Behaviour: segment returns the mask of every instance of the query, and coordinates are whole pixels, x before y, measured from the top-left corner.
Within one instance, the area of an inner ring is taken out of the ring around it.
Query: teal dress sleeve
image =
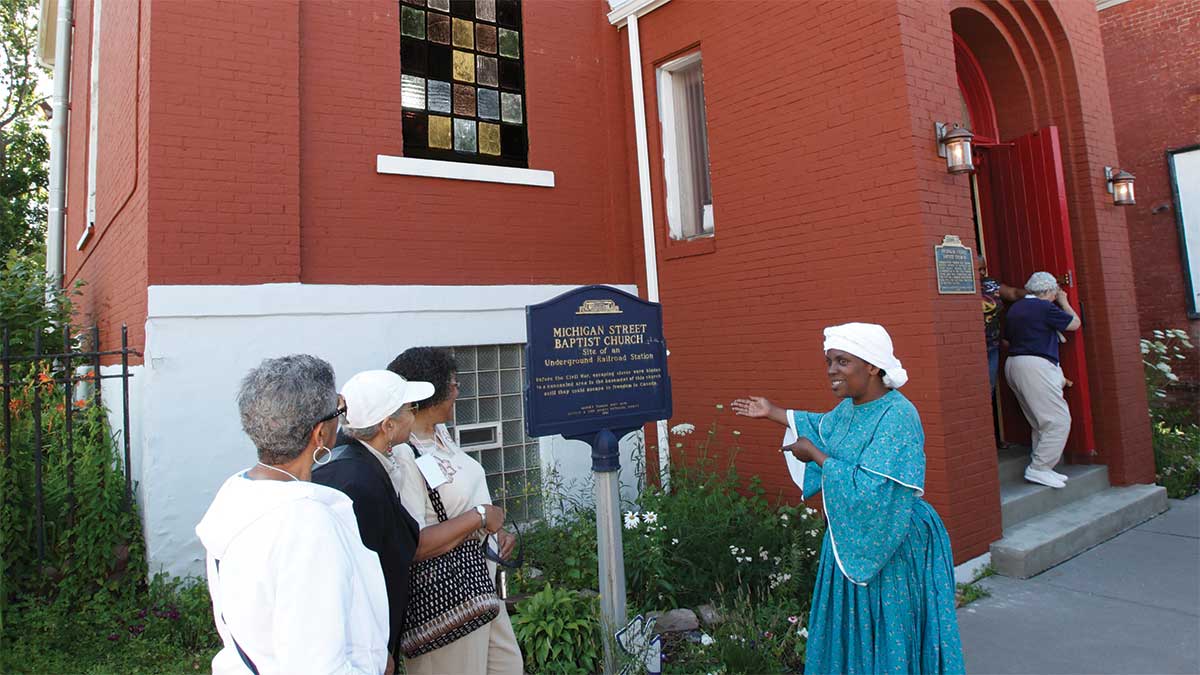
[[[829,525],[829,533],[836,561],[843,575],[855,584],[866,585],[889,560],[908,535],[913,510],[923,492],[924,469],[923,432],[915,408],[904,398],[883,414],[868,443],[856,461],[831,457],[825,461],[822,471],[823,502]]]
[[[796,441],[800,437],[808,437],[820,451],[825,452],[824,442],[820,434],[820,423],[827,414],[788,410],[787,414],[789,426],[782,445],[788,445]],[[802,462],[788,453],[786,458],[793,480],[802,491],[803,498],[808,499],[820,492],[822,481],[822,467],[815,462]]]

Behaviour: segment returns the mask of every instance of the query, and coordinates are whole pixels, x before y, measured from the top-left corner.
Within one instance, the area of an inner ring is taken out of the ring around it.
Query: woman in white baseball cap
[[[473,511],[422,532],[400,502],[396,487],[402,480],[397,466],[390,457],[392,447],[408,440],[414,418],[414,404],[430,397],[435,389],[429,382],[409,381],[387,370],[371,370],[357,373],[342,387],[341,394],[345,402],[344,425],[351,441],[335,450],[333,460],[313,470],[313,481],[340,490],[352,499],[364,546],[379,554],[388,596],[390,624],[388,644],[389,654],[398,662],[400,658],[400,641],[410,597],[410,568],[413,560],[444,553],[476,533],[481,526],[481,515]],[[486,526],[493,531],[503,525],[503,510],[488,505]]]

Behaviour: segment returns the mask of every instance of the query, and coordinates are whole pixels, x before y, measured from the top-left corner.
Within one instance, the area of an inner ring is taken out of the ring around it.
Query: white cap
[[[407,403],[424,400],[432,396],[435,390],[431,383],[420,381],[408,381],[399,375],[387,370],[370,370],[356,373],[342,388],[341,392],[346,404],[346,423],[350,428],[363,429],[379,423],[394,413]]]

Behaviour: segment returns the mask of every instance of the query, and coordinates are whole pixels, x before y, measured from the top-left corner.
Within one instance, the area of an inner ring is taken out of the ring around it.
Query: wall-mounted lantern
[[[947,123],[935,122],[935,129],[938,146],[938,155],[946,159],[948,173],[953,174],[966,173],[974,170],[972,151],[973,132],[956,123],[951,128]]]
[[[1134,182],[1136,176],[1126,171],[1105,166],[1105,178],[1108,192],[1113,195],[1113,204],[1118,206],[1135,205]]]

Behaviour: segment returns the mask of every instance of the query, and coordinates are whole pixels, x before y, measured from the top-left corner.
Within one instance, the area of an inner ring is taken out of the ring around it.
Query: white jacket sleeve
[[[282,533],[274,548],[271,569],[275,575],[275,598],[272,623],[273,649],[282,673],[316,673],[380,675],[387,665],[383,661],[371,670],[367,664],[352,663],[351,644],[369,628],[354,623],[373,620],[369,615],[356,616],[353,605],[354,565],[333,515],[323,506],[309,502],[297,502],[292,526]]]

